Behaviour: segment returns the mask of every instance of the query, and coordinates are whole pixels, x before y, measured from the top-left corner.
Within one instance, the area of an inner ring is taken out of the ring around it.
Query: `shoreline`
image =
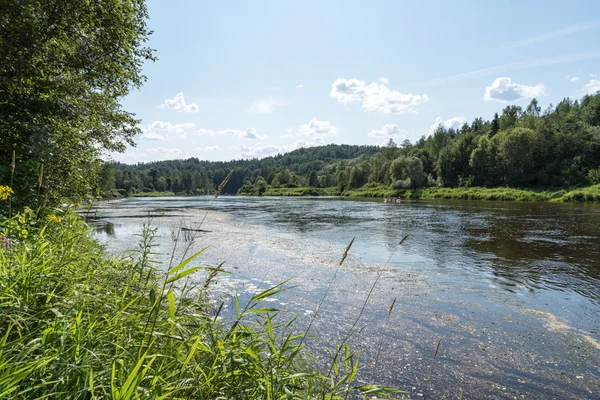
[[[435,187],[419,189],[391,189],[386,186],[365,187],[343,191],[340,195],[336,188],[320,188],[302,187],[292,188],[270,187],[264,191],[263,196],[333,196],[363,198],[373,198],[396,197],[403,199],[418,199],[429,200],[436,199],[510,201],[565,202],[600,202],[600,185],[577,188],[566,188],[560,189],[556,188],[536,189],[498,188],[471,187],[467,188],[451,188]],[[238,192],[238,195],[259,196],[256,192]]]

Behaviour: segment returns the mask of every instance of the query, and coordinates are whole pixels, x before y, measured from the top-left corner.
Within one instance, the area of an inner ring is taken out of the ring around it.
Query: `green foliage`
[[[359,356],[351,350],[337,360],[335,375],[327,376],[319,373],[300,341],[303,335],[294,333],[293,322],[281,318],[277,310],[265,306],[261,301],[282,291],[281,284],[257,293],[243,306],[235,296],[236,312],[232,319],[218,319],[219,309],[213,308],[210,298],[210,283],[219,269],[198,266],[197,261],[203,249],[167,272],[151,259],[154,253],[153,236],[157,230],[146,227],[140,235],[140,253],[126,258],[108,259],[101,246],[91,238],[83,220],[69,212],[41,216],[28,209],[0,223],[0,232],[9,242],[0,247],[0,354],[0,397],[17,399],[44,398],[82,399],[97,398],[131,399],[194,398],[204,399],[227,398],[339,398],[370,393],[388,396],[394,390],[358,384],[355,380]],[[203,272],[207,275],[203,284],[192,288],[186,278]]]
[[[142,62],[153,59],[152,51],[144,45],[150,33],[146,26],[147,10],[143,0],[115,0],[95,1],[74,0],[70,1],[4,1],[0,6],[0,117],[0,183],[9,183],[13,175],[15,196],[13,200],[16,204],[55,205],[64,198],[75,200],[89,194],[94,185],[99,167],[98,158],[103,151],[123,151],[126,144],[134,144],[133,137],[139,130],[134,116],[121,108],[120,100],[133,89],[140,87],[146,78],[141,74]],[[13,153],[15,156],[14,175],[12,165]]]

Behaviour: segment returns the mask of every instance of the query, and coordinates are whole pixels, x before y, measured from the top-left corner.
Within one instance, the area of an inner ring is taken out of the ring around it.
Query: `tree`
[[[391,164],[390,169],[391,175],[394,180],[400,180],[406,178],[406,167],[407,161],[406,157],[402,156],[393,160]]]
[[[317,175],[315,171],[311,171],[310,175],[309,173],[308,185],[312,187],[318,187],[319,185],[319,181]]]
[[[416,188],[424,187],[427,182],[427,177],[423,171],[423,165],[420,159],[415,157],[411,157],[407,160],[406,167],[406,173],[411,180],[412,186]]]
[[[115,169],[112,163],[105,162],[100,169],[98,184],[99,192],[105,195],[109,195],[113,190],[116,186],[116,180]]]
[[[104,151],[124,151],[127,144],[134,145],[133,138],[139,131],[134,115],[122,109],[120,102],[132,89],[139,88],[145,80],[142,70],[143,61],[154,59],[152,50],[144,45],[151,33],[146,27],[147,11],[144,0],[96,0],[38,1],[2,1],[0,8],[0,111],[0,165],[11,165],[13,150],[16,157],[14,188],[18,202],[31,202],[44,198],[51,204],[65,198],[77,198],[87,194],[94,183],[98,166],[97,160]],[[0,179],[7,182],[12,171],[0,169]],[[43,184],[38,188],[38,178]]]
[[[387,144],[384,148],[383,150],[383,154],[386,159],[391,160],[395,158],[398,149],[396,144],[392,138],[390,138]]]
[[[495,136],[498,132],[500,127],[498,113],[495,113],[493,120],[492,119],[490,134],[489,136],[491,137]]]

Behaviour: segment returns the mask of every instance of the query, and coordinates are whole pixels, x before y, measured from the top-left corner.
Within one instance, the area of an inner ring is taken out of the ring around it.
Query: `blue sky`
[[[124,107],[138,116],[143,133],[136,140],[138,146],[111,157],[127,163],[190,157],[212,160],[262,157],[299,148],[328,143],[383,144],[391,137],[398,142],[418,139],[440,123],[453,127],[480,116],[489,119],[509,103],[524,106],[535,96],[543,108],[566,97],[577,98],[600,89],[600,1],[506,1],[502,2],[470,1],[231,1],[149,0],[151,44],[159,60],[144,67],[148,82],[124,100]]]

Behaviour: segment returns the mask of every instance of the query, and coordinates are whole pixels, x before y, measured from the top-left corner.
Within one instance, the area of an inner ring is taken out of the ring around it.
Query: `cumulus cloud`
[[[292,151],[299,148],[318,146],[324,144],[324,139],[321,137],[316,137],[309,140],[299,140],[292,144],[279,146],[271,144],[252,146],[241,145],[233,146],[236,149],[240,151],[240,156],[243,158],[262,158]]]
[[[271,114],[274,112],[275,107],[289,104],[286,100],[267,98],[269,99],[258,100],[251,103],[248,109],[249,114],[256,114],[260,115]]]
[[[379,82],[385,85],[387,85],[389,83],[389,79],[385,77],[381,77],[379,80]]]
[[[259,135],[256,130],[257,129],[252,128],[248,128],[245,130],[241,130],[229,128],[218,132],[221,135],[232,135],[244,139],[259,140],[263,140],[267,139],[267,135]]]
[[[200,129],[195,131],[194,133],[201,136],[213,136],[215,135],[215,131],[210,130],[202,128]]]
[[[167,158],[178,157],[182,158],[187,157],[187,152],[181,149],[171,148],[158,147],[156,148],[151,148],[146,151],[149,153],[159,155],[152,158]]]
[[[382,129],[373,130],[367,134],[369,137],[380,138],[385,138],[397,135],[404,132],[402,132],[398,125],[394,124],[385,124]]]
[[[199,108],[197,104],[193,103],[189,104],[186,104],[183,93],[177,93],[173,99],[166,99],[163,104],[157,106],[162,109],[168,109],[177,110],[181,111],[194,113],[198,112]]]
[[[441,117],[437,117],[435,122],[430,126],[429,131],[429,135],[433,134],[434,132],[440,125],[446,129],[454,128],[455,129],[459,129],[467,120],[463,117],[455,117],[445,120],[444,121]]]
[[[278,146],[274,145],[254,146],[248,146],[241,144],[243,145],[235,146],[233,147],[241,151],[241,158],[262,158],[277,154],[286,152],[290,150],[290,146]]]
[[[589,95],[596,94],[599,90],[600,92],[600,80],[592,79],[585,86],[584,84],[583,90],[585,94],[591,94]]]
[[[142,133],[141,138],[147,140],[164,140],[166,135],[179,134],[179,137],[184,137],[187,130],[192,128],[196,125],[192,123],[173,124],[169,122],[159,121],[155,121],[147,125],[140,126]]]
[[[545,90],[545,86],[541,83],[534,86],[530,86],[513,83],[511,79],[507,77],[499,77],[490,86],[486,87],[484,98],[487,101],[495,100],[501,102],[506,102],[520,100],[526,98],[532,98],[546,95]]]
[[[164,136],[150,130],[145,130],[144,128],[140,128],[142,129],[142,132],[141,139],[150,140],[164,140]]]
[[[196,150],[201,151],[216,151],[220,149],[220,147],[218,146],[207,146],[203,147],[196,147]]]
[[[336,135],[340,130],[328,121],[323,121],[313,118],[306,124],[301,125],[298,131],[298,135],[313,137],[319,136],[320,137],[325,136]]]
[[[389,89],[385,84],[379,84],[375,82],[368,84],[364,81],[353,78],[349,79],[341,78],[334,82],[331,89],[330,96],[335,99],[340,103],[345,105],[357,102],[361,103],[363,108],[368,111],[379,111],[385,113],[392,113],[397,114],[409,112],[416,113],[415,107],[420,104],[428,101],[427,94],[420,95],[404,94],[394,90]]]
[[[580,80],[580,79],[579,77],[575,77],[575,76],[571,78],[570,81],[571,82],[576,82]]]

